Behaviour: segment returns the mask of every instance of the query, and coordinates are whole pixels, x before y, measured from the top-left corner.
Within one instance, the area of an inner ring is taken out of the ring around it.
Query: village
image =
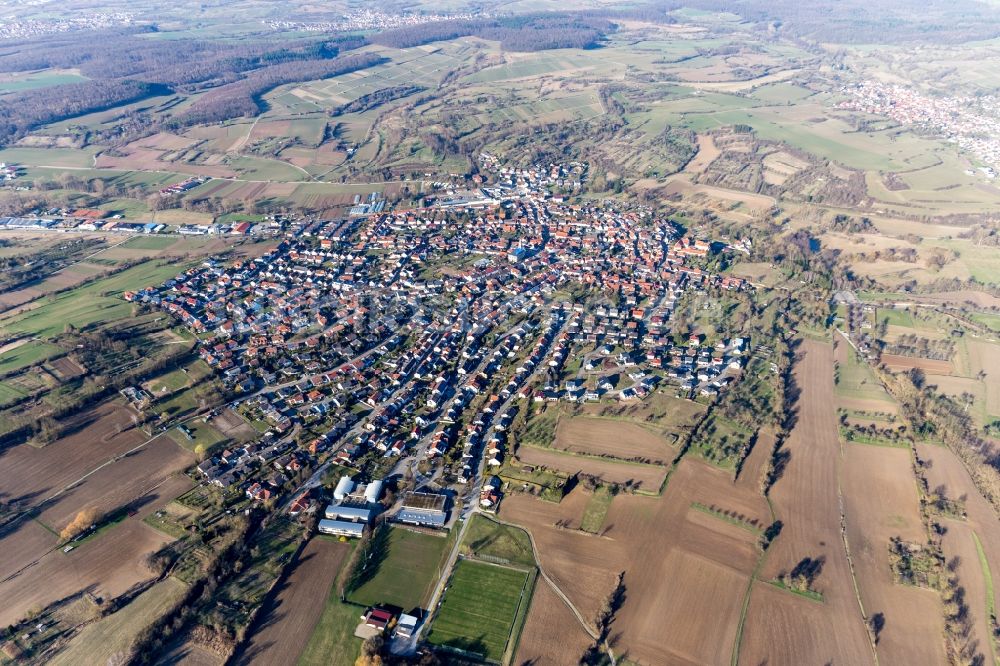
[[[744,280],[712,274],[697,265],[714,253],[730,251],[725,244],[700,239],[649,210],[602,203],[573,206],[551,190],[579,188],[586,164],[551,165],[511,170],[485,155],[481,189],[447,195],[425,208],[287,225],[276,248],[255,258],[226,263],[209,259],[156,287],[124,293],[125,300],[171,313],[199,338],[198,352],[235,398],[227,405],[250,422],[266,424],[267,432],[259,441],[221,451],[207,451],[193,474],[204,483],[300,518],[312,517],[319,532],[342,538],[360,538],[385,521],[427,530],[450,530],[467,524],[471,513],[495,513],[507,492],[522,490],[503,473],[514,464],[509,435],[519,413],[539,404],[634,403],[657,391],[710,401],[737,379],[750,351],[750,341],[738,337],[709,339],[694,330],[675,330],[671,318],[678,300],[707,288],[738,291],[752,288]],[[394,617],[411,647],[414,616]],[[125,395],[141,409],[143,395]]]

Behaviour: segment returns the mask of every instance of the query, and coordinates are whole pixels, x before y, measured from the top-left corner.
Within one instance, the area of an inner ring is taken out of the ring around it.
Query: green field
[[[159,236],[138,236],[132,238],[121,246],[123,248],[138,250],[162,250],[176,243],[177,241],[176,237]]]
[[[337,581],[331,587],[325,608],[314,628],[308,644],[297,662],[299,666],[353,666],[361,646],[361,641],[353,637],[354,631],[359,622],[364,609],[341,601],[337,591]],[[358,542],[351,541],[347,543],[353,551]],[[326,539],[335,538],[321,535],[313,538]],[[350,561],[349,554],[344,561]]]
[[[90,167],[93,163],[95,149],[91,147],[81,149],[65,148],[40,148],[16,147],[0,150],[0,161],[31,166],[50,167]]]
[[[63,352],[63,349],[53,344],[33,340],[16,348],[0,354],[0,374],[5,374],[16,371],[52,357]]]
[[[885,320],[888,324],[892,325],[912,328],[916,326],[912,315],[908,310],[886,309],[879,309],[877,312],[877,318],[879,322]]]
[[[192,433],[192,439],[188,439],[183,432],[176,428],[171,428],[168,433],[170,438],[186,449],[193,451],[200,448],[201,451],[209,452],[226,443],[230,440],[213,426],[203,422],[200,417],[185,424]]]
[[[71,72],[61,72],[50,71],[36,73],[25,76],[20,76],[11,80],[0,81],[0,95],[15,92],[20,92],[58,85],[83,82],[89,80],[85,77]]]
[[[51,338],[63,333],[68,323],[78,329],[82,329],[93,324],[104,324],[130,316],[132,305],[118,297],[125,291],[158,285],[181,271],[186,265],[168,262],[162,263],[149,261],[97,281],[45,299],[36,307],[21,313],[0,318],[0,330],[7,334],[33,335],[45,338]]]
[[[584,511],[583,517],[581,518],[580,529],[584,531],[596,534],[600,533],[608,511],[615,496],[607,485],[600,485],[594,492],[589,499]]]
[[[866,363],[858,357],[853,348],[848,348],[846,352],[847,362],[837,365],[836,376],[836,393],[844,397],[851,398],[880,401],[888,403],[895,402],[878,381]],[[842,338],[838,344],[849,345]]]
[[[438,612],[427,636],[428,642],[435,645],[455,648],[481,655],[489,660],[499,661],[504,653],[522,603],[526,604],[530,601],[529,572],[468,560],[460,560],[457,564]]]
[[[472,515],[470,524],[467,528],[462,545],[462,553],[474,557],[494,558],[500,562],[534,567],[535,561],[530,540],[527,533],[523,529],[499,523],[479,513]]]
[[[18,387],[12,386],[6,383],[0,383],[0,406],[8,404],[17,400],[18,400],[28,394]]]
[[[211,368],[203,361],[198,359],[181,368],[168,372],[146,382],[145,386],[155,398],[172,394],[191,385],[212,374]]]
[[[445,548],[448,542],[447,537],[412,531],[406,527],[389,527],[381,561],[376,564],[372,575],[349,595],[350,601],[367,606],[389,604],[401,607],[408,612],[412,609],[423,607],[438,578]]]

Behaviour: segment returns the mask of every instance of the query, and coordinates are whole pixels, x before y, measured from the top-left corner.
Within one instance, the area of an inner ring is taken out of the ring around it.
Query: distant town
[[[913,125],[940,135],[984,164],[979,169],[980,174],[991,180],[996,178],[1000,163],[1000,99],[992,95],[972,97],[927,96],[901,85],[891,85],[879,82],[865,82],[842,90],[852,98],[841,103],[841,107],[887,117],[905,125]]]

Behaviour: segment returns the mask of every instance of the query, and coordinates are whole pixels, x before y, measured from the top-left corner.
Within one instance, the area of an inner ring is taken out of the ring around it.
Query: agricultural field
[[[352,666],[360,650],[360,641],[354,638],[354,630],[359,622],[362,609],[341,601],[336,579],[333,584],[320,590],[326,590],[325,605],[303,651],[298,658],[298,666]],[[350,541],[345,544],[349,552],[344,556],[345,560],[357,545]],[[320,535],[312,540],[325,540],[331,543],[337,542],[332,538]],[[340,570],[339,575],[344,576],[346,572]]]
[[[539,579],[535,588],[525,626],[519,641],[514,663],[545,663],[558,664],[573,662],[573,655],[583,655],[594,640],[584,630],[569,609],[544,580]]]
[[[285,577],[271,593],[271,597],[261,610],[251,631],[249,642],[235,659],[235,663],[293,663],[304,652],[326,606],[328,593],[351,549],[347,544],[314,537],[305,547],[285,573]]]
[[[60,665],[70,665],[88,661],[104,663],[113,659],[117,655],[126,653],[137,636],[181,600],[188,590],[188,586],[175,578],[169,577],[149,588],[132,601],[125,608],[83,628],[71,641],[68,648],[58,654],[50,663]]]
[[[25,444],[5,448],[0,453],[0,483],[9,497],[29,506],[37,506],[54,494],[99,466],[122,455],[146,441],[149,436],[133,426],[134,411],[114,400],[107,401],[68,421],[69,434],[41,448]]]
[[[80,330],[93,326],[106,324],[130,316],[133,307],[119,296],[125,291],[160,284],[185,268],[186,264],[152,261],[143,263],[121,272],[59,294],[44,302],[32,305],[21,312],[10,312],[0,315],[0,330],[8,335],[28,335],[48,339],[54,338],[63,333],[68,325]]]
[[[123,507],[131,511],[139,510],[158,497],[157,489],[171,477],[181,472],[195,462],[195,458],[168,438],[161,435],[134,452],[128,453],[95,471],[84,480],[63,493],[55,500],[46,504],[37,518],[57,532],[66,526],[82,507],[94,508],[102,515],[108,515]],[[94,461],[95,468],[105,461]]]
[[[870,614],[881,613],[884,621],[876,648],[880,661],[891,663],[914,663],[925,659],[938,663],[947,661],[940,635],[944,632],[942,607],[937,590],[899,584],[893,580],[888,545],[893,537],[912,543],[926,543],[926,534],[920,512],[919,498],[909,451],[861,444],[850,444],[845,447],[842,488],[844,494],[848,544],[863,606]]]
[[[998,601],[988,595],[998,593],[991,580],[1000,570],[1000,537],[994,528],[995,514],[992,507],[980,493],[961,461],[947,448],[930,444],[918,444],[915,449],[919,459],[925,461],[924,471],[929,488],[951,500],[961,502],[967,517],[963,520],[945,516],[940,517],[947,529],[942,539],[942,549],[946,562],[957,564],[956,572],[959,584],[965,589],[971,630],[969,640],[977,652],[989,658],[991,647],[991,618]]]
[[[754,663],[780,656],[801,663],[834,660],[858,664],[874,662],[872,648],[854,592],[855,583],[840,534],[841,518],[837,507],[838,485],[837,462],[840,452],[834,406],[834,353],[830,343],[807,340],[802,343],[803,359],[795,368],[796,379],[802,391],[797,421],[785,445],[789,456],[787,466],[770,495],[777,518],[783,522],[782,533],[769,550],[767,559],[752,590],[739,654],[741,659]],[[823,604],[768,584],[806,559],[823,561],[820,572],[810,586],[822,596]]]
[[[529,537],[525,531],[519,528],[499,523],[488,517],[478,513],[472,515],[461,546],[463,555],[502,564],[530,567],[536,565]]]
[[[364,575],[365,581],[349,594],[349,601],[365,606],[388,604],[402,608],[407,612],[424,607],[441,572],[442,561],[448,540],[444,535],[432,534],[409,529],[401,526],[387,527],[384,536],[377,534],[373,539],[373,555],[368,561],[373,573]]]
[[[641,460],[662,464],[669,461],[676,455],[676,451],[663,438],[636,424],[606,419],[583,417],[560,418],[557,428],[553,447],[570,453],[579,453],[626,460]]]
[[[582,530],[594,494],[578,486],[558,505],[518,495],[506,498],[501,516],[530,530],[539,549],[540,565],[587,619],[595,616],[616,585],[617,572],[624,571],[625,603],[616,615],[615,626],[633,659],[655,663],[684,660],[700,663],[728,663],[736,635],[743,597],[759,554],[755,545],[760,532],[771,519],[756,482],[733,484],[730,473],[688,457],[679,464],[661,498],[621,493],[610,503],[602,529],[602,538]],[[710,641],[696,628],[709,621],[722,629]],[[666,601],[680,596],[691,601],[676,606]],[[673,570],[684,570],[684,576],[675,576]],[[666,614],[672,618],[668,623],[661,621]]]
[[[68,553],[57,550],[35,553],[36,560],[22,564],[18,572],[10,575],[0,581],[0,592],[6,602],[0,612],[0,620],[5,625],[22,620],[31,609],[44,608],[56,601],[87,591],[99,598],[113,598],[127,591],[137,584],[152,579],[154,575],[145,564],[146,556],[159,550],[174,539],[160,533],[136,519],[129,518],[105,531],[97,538],[87,540]]]
[[[64,353],[62,348],[53,344],[32,342],[25,339],[25,343],[0,354],[0,374],[8,374],[49,359],[56,355]]]
[[[835,395],[839,406],[852,409],[895,413],[898,409],[895,402],[882,386],[870,368],[845,339],[839,333],[834,336],[835,372]]]
[[[449,585],[426,636],[431,644],[478,654],[488,659],[499,660],[505,652],[514,632],[518,631],[517,621],[530,601],[535,573],[469,560],[460,560],[456,565]]]

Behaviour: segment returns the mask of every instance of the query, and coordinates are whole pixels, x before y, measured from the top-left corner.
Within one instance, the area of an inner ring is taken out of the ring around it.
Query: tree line
[[[472,36],[493,41],[499,41],[503,49],[514,51],[535,51],[559,48],[593,48],[599,46],[605,35],[614,30],[614,25],[609,19],[587,13],[554,13],[550,12],[506,17],[467,19],[434,22],[398,28],[374,35],[371,39],[373,43],[396,48],[408,48],[443,41]]]

